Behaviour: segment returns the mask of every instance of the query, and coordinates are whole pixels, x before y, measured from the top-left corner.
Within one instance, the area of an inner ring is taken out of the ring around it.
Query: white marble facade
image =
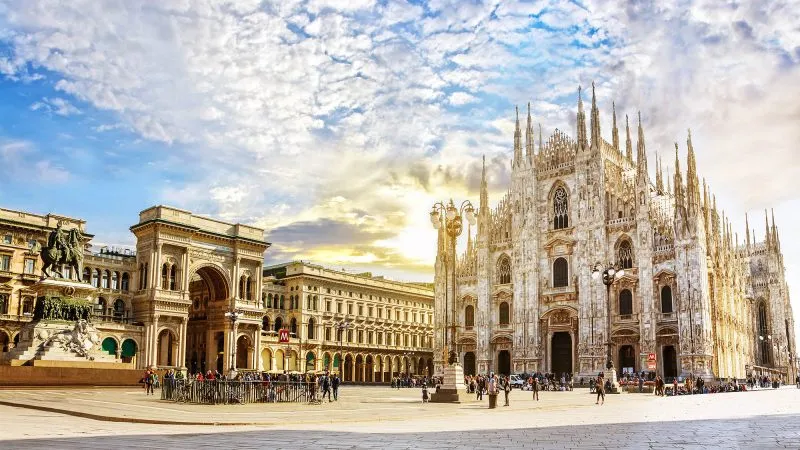
[[[612,144],[602,139],[598,109],[593,91],[590,118],[586,119],[579,90],[576,140],[557,129],[547,140],[534,131],[529,107],[524,142],[518,114],[514,140],[511,185],[501,200],[490,210],[485,163],[482,176],[477,236],[469,236],[466,250],[458,256],[455,275],[445,269],[450,247],[444,228],[440,229],[435,281],[436,321],[434,363],[438,374],[443,368],[443,330],[453,317],[445,321],[445,290],[456,299],[456,343],[466,373],[554,371],[588,376],[604,369],[608,333],[606,287],[591,276],[592,266],[614,263],[625,268],[624,275],[609,288],[612,354],[618,370],[648,371],[648,355],[656,355],[656,373],[667,376],[695,374],[708,378],[745,377],[748,366],[775,368],[794,379],[789,355],[796,353],[793,319],[776,225],[767,221],[765,242],[755,242],[748,227],[741,244],[698,173],[690,133],[686,141],[688,160],[681,165],[676,144],[675,175],[665,181],[662,166],[656,161],[655,180],[651,179],[646,156],[645,134],[639,117],[633,141],[627,117],[621,143],[613,110]],[[766,334],[769,344],[758,338]]]

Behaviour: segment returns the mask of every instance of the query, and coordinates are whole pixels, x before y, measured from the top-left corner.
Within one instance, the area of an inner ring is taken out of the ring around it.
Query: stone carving
[[[551,317],[552,323],[557,324],[561,324],[570,323],[570,316],[569,311],[561,310],[554,313]]]
[[[100,342],[99,336],[94,328],[85,320],[81,319],[76,322],[72,330],[66,330],[50,335],[46,342],[47,344],[60,346],[65,351],[74,353],[82,357],[92,360],[94,359],[90,354],[91,349]]]
[[[42,249],[41,256],[44,263],[42,270],[42,279],[47,278],[52,278],[51,273],[47,270],[62,265],[68,265],[71,269],[70,279],[75,278],[78,282],[82,273],[82,267],[84,247],[83,236],[79,230],[74,228],[66,232],[63,228],[63,223],[59,221],[55,230],[51,232],[48,238],[47,246]],[[64,278],[63,274],[57,270],[53,270],[59,277]]]

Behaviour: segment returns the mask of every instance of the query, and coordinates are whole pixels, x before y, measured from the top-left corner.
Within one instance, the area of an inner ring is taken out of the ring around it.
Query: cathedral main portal
[[[572,373],[572,340],[569,332],[557,332],[553,334],[551,347],[552,349],[551,369],[553,373],[559,375],[563,373]]]

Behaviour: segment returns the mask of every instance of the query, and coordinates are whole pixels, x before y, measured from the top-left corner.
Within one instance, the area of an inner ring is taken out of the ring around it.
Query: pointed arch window
[[[567,228],[569,227],[568,206],[568,198],[566,190],[562,187],[558,187],[553,194],[553,227],[555,230]]]
[[[510,321],[510,305],[506,302],[502,302],[499,306],[499,324],[502,326],[509,325]]]
[[[169,281],[169,290],[173,290],[173,291],[177,289],[177,270],[176,265],[172,264],[170,268]]]
[[[672,290],[670,286],[664,286],[661,290],[661,309],[662,313],[673,313],[673,301]]]
[[[553,287],[557,288],[560,287],[567,287],[568,285],[569,273],[567,260],[564,258],[557,258],[553,264]]]
[[[618,265],[623,269],[629,269],[633,267],[633,250],[630,241],[625,240],[620,243],[618,250]]]
[[[315,322],[313,318],[311,318],[308,323],[307,330],[307,337],[310,341],[311,340],[315,339]]]
[[[510,258],[505,255],[499,259],[497,265],[497,284],[509,284],[511,281],[511,269]]]
[[[633,299],[632,297],[632,293],[629,289],[625,289],[620,292],[619,297],[619,313],[621,316],[630,315],[633,313],[632,308]]]
[[[468,305],[465,309],[465,328],[468,330],[473,328],[474,326],[474,308],[472,305]]]
[[[769,330],[767,310],[765,302],[761,300],[758,305],[758,333],[760,356],[760,364],[763,366],[771,366],[771,361],[770,346],[772,345]]]

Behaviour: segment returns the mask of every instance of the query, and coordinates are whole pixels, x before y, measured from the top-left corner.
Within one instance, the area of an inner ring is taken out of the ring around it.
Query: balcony
[[[615,323],[637,323],[639,320],[639,314],[625,314],[623,315],[616,315],[615,318]]]
[[[668,313],[660,313],[658,320],[662,322],[675,322],[677,321],[677,317],[676,313],[672,312]]]

